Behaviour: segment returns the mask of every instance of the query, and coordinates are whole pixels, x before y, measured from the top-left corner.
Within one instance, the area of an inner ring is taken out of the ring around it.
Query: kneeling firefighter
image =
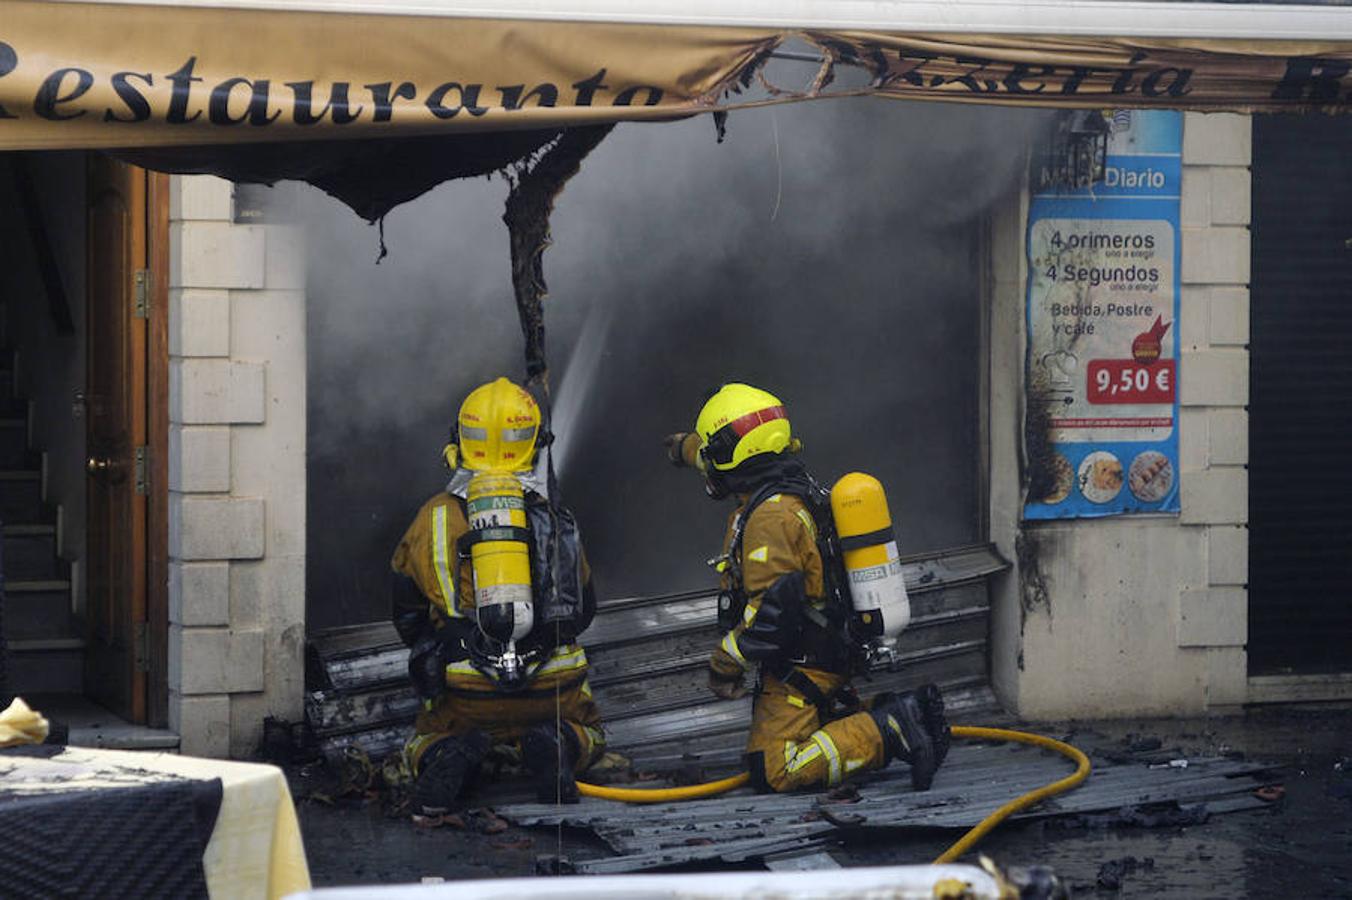
[[[393,623],[410,650],[409,672],[424,705],[404,754],[415,779],[414,803],[430,812],[451,807],[495,745],[519,745],[523,764],[535,779],[541,802],[577,800],[574,776],[589,767],[605,750],[600,715],[587,682],[587,658],[576,640],[594,618],[595,596],[573,515],[559,504],[551,470],[537,465],[537,448],[548,442],[537,403],[527,391],[502,377],[471,392],[462,404],[444,457],[453,474],[446,488],[423,505],[393,554]]]
[[[726,634],[709,660],[709,688],[722,699],[745,696],[747,670],[759,667],[747,752],[752,781],[762,790],[784,791],[813,786],[834,786],[854,772],[879,768],[896,759],[909,764],[914,789],[927,790],[948,749],[949,735],[942,698],[933,684],[905,694],[880,694],[865,708],[849,686],[850,676],[891,651],[892,640],[909,621],[909,607],[885,499],[878,481],[860,473],[847,474],[827,495],[793,454],[798,450],[783,403],[775,396],[746,384],[730,383],[718,390],[701,408],[694,432],[673,434],[665,440],[672,463],[701,469],[710,498],[734,497],[739,505],[730,516],[721,556],[711,562],[720,574],[719,621]]]

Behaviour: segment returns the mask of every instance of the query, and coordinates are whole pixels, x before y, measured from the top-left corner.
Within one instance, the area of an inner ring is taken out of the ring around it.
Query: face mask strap
[[[459,460],[459,448],[460,438],[458,421],[454,421],[450,426],[447,443],[442,449],[442,457],[448,469],[452,471],[458,468]]]

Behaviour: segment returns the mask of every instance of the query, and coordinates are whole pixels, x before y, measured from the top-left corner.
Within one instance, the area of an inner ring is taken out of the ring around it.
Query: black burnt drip
[[[513,289],[525,342],[527,381],[548,396],[548,381],[544,342],[543,300],[548,293],[543,271],[543,254],[551,242],[549,219],[555,200],[566,184],[580,169],[583,159],[613,130],[613,124],[568,129],[542,151],[524,161],[507,174],[512,186],[507,200],[503,220],[509,232]]]

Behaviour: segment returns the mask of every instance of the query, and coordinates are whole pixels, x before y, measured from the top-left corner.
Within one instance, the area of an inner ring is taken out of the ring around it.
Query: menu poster
[[[1082,189],[1053,187],[1033,195],[1029,215],[1025,439],[1030,473],[1025,519],[1096,517],[1129,513],[1177,513],[1179,509],[1178,426],[1179,211],[1180,205],[1182,114],[1175,111],[1120,111],[1111,114],[1104,181]]]

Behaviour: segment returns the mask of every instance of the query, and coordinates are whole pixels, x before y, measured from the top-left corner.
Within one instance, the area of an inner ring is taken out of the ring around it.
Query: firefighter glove
[[[745,682],[745,673],[739,670],[736,674],[726,674],[711,665],[708,672],[710,690],[722,700],[735,700],[745,696],[748,691]]]
[[[684,432],[678,432],[666,436],[663,441],[668,459],[675,467],[691,467],[695,465],[695,455],[698,450],[698,435]]]
[[[435,700],[445,692],[446,647],[438,635],[430,634],[418,640],[411,649],[408,666],[409,674],[416,692],[421,699],[429,701]]]

